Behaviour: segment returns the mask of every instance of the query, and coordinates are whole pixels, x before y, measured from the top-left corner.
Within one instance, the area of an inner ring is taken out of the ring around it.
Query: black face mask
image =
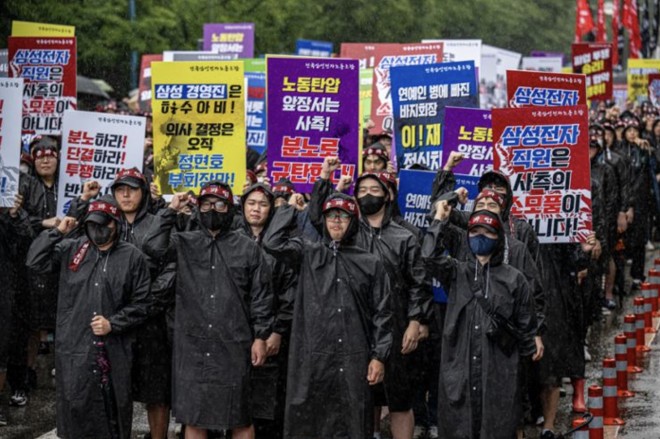
[[[368,216],[377,213],[384,205],[386,201],[386,196],[374,196],[370,194],[366,195],[357,199],[360,208],[360,212],[366,216]]]
[[[232,223],[233,218],[233,214],[229,212],[220,213],[214,210],[211,210],[207,212],[200,212],[200,218],[201,222],[204,227],[212,231],[224,231],[229,230]]]
[[[88,222],[85,226],[86,233],[89,239],[97,246],[101,246],[109,243],[114,237],[114,229],[109,228],[107,225],[100,225],[92,222]]]

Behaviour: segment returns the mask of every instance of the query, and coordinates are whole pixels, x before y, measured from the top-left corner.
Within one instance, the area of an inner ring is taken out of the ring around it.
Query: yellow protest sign
[[[217,62],[153,62],[151,66],[152,78],[152,98],[154,145],[154,179],[163,194],[192,190],[198,193],[200,187],[206,182],[218,180],[229,184],[235,194],[241,194],[246,175],[245,90],[243,61]]]
[[[75,36],[75,27],[68,25],[61,25],[41,23],[18,21],[12,21],[12,32],[11,36],[18,37],[71,37]]]
[[[649,74],[654,73],[660,73],[660,59],[628,59],[628,66],[627,78],[628,88],[628,101],[646,100],[648,96],[648,90]]]

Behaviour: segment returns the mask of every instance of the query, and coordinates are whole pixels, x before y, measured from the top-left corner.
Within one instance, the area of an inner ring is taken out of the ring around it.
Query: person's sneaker
[[[544,416],[540,415],[536,420],[536,425],[538,426],[542,426],[544,424],[545,420]]]
[[[584,356],[585,362],[591,362],[592,360],[592,358],[589,351],[587,346],[585,344],[584,349]]]
[[[438,427],[436,426],[430,426],[428,430],[428,438],[431,439],[437,439],[439,438],[438,431]]]
[[[608,308],[603,306],[601,309],[601,316],[607,316],[611,315],[611,312]]]
[[[547,430],[543,431],[541,435],[540,434],[540,439],[555,439],[558,437],[550,430]]]
[[[638,290],[641,288],[642,280],[640,279],[633,279],[632,284],[632,289],[634,290]]]
[[[567,393],[566,394],[566,390],[563,385],[560,388],[560,397],[565,397]]]
[[[21,390],[17,390],[11,395],[10,400],[9,402],[10,406],[21,407],[26,405],[28,401],[27,395],[26,395],[25,391]]]
[[[425,437],[426,432],[426,428],[425,427],[416,425],[414,428],[413,437],[415,439],[420,439],[424,437]]]
[[[617,305],[616,301],[612,299],[605,299],[604,302],[604,307],[610,310],[612,310],[616,309]]]
[[[647,251],[651,251],[655,250],[655,248],[654,244],[650,241],[649,240],[646,244],[646,249]]]
[[[8,424],[8,420],[6,415],[4,411],[4,409],[0,408],[0,426],[7,426]]]

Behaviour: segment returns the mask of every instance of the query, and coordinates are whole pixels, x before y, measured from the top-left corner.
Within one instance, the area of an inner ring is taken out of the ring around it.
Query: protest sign
[[[521,69],[524,70],[533,71],[548,72],[561,73],[562,67],[562,57],[523,57]]]
[[[415,164],[423,165],[434,171],[440,169],[442,160],[444,110],[446,106],[478,107],[478,92],[473,60],[439,64],[392,67],[390,71],[394,121],[394,136],[398,169],[403,169]]]
[[[442,62],[474,61],[476,71],[479,72],[481,67],[482,40],[478,39],[423,39],[422,43],[443,43],[443,57]]]
[[[533,50],[529,53],[531,57],[541,57],[560,58],[563,66],[564,56],[563,52],[553,52],[537,50]]]
[[[496,47],[482,44],[482,48],[480,78],[480,104],[481,108],[489,108],[506,106],[506,71],[519,68],[520,61],[522,56],[521,54]]]
[[[9,76],[15,78],[19,77],[24,78],[22,133],[26,135],[59,135],[61,131],[62,116],[65,110],[75,109],[77,104],[76,91],[76,37],[70,38],[9,37]]]
[[[75,37],[75,26],[31,22],[19,21],[13,20],[12,23],[12,31],[11,36],[18,37]]]
[[[151,112],[151,63],[162,61],[162,55],[156,54],[142,55],[141,64],[139,88],[139,104],[141,112]]]
[[[266,69],[266,58],[258,58],[254,59],[243,59],[245,70],[245,72],[256,72],[265,73]]]
[[[300,56],[313,57],[332,57],[333,51],[333,43],[331,42],[301,39],[296,40],[296,55]]]
[[[227,61],[234,60],[239,57],[235,54],[217,53],[209,51],[164,51],[162,57],[162,61]]]
[[[445,111],[445,120],[443,136],[443,166],[452,152],[458,152],[463,154],[464,158],[453,170],[454,174],[459,175],[480,177],[483,173],[492,169],[493,160],[492,137],[492,123],[490,110],[451,107],[447,107]]]
[[[373,69],[368,69],[360,69],[360,102],[361,120],[363,124],[366,124],[370,118],[371,112],[371,108],[373,77]]]
[[[531,107],[523,108],[492,109],[492,118],[494,145],[494,167],[508,177],[514,194],[511,216],[524,218],[532,225],[541,243],[564,243],[585,241],[592,229],[588,118],[588,108],[584,105],[579,106],[544,108]]]
[[[649,74],[656,73],[660,73],[660,59],[628,59],[628,67],[627,82],[628,86],[627,99],[632,102],[640,102],[646,99],[648,95],[648,90]]]
[[[399,173],[398,201],[399,205],[399,209],[403,218],[416,227],[425,231],[429,225],[427,217],[431,210],[431,196],[432,184],[436,173],[430,171],[410,170],[402,169]]]
[[[205,51],[211,51],[220,54],[225,54],[234,55],[238,58],[254,58],[254,23],[206,23],[203,28],[204,38],[204,42],[203,47]]]
[[[628,99],[628,89],[626,84],[613,84],[613,98],[616,105],[620,108],[625,108]]]
[[[8,49],[0,49],[0,78],[8,77]]]
[[[393,130],[391,88],[389,72],[390,67],[441,63],[443,52],[443,43],[417,44],[388,44],[341,43],[341,58],[359,59],[361,68],[374,68],[374,78],[372,86],[372,101],[370,118],[375,124],[370,130],[370,134],[379,134],[385,131]]]
[[[246,126],[247,132],[246,142],[248,147],[256,151],[260,154],[265,150],[266,146],[266,74],[262,72],[245,72],[245,76],[247,80]]]
[[[18,190],[20,172],[19,171],[21,150],[19,146],[21,142],[22,101],[23,87],[23,79],[19,78],[12,79],[3,77],[0,81],[0,207],[12,207]]]
[[[83,185],[87,181],[97,181],[102,186],[102,194],[110,193],[110,187],[120,169],[137,167],[141,171],[143,164],[145,129],[146,121],[144,117],[79,111],[65,111],[62,126],[63,132],[59,168],[59,178],[57,198],[57,216],[64,216],[68,211],[71,200],[82,194]]]
[[[163,194],[192,190],[197,192],[204,183],[218,180],[228,184],[236,195],[241,194],[246,174],[245,81],[242,61],[222,62],[157,62],[152,64],[152,87],[155,179]]]
[[[612,44],[599,43],[578,43],[572,45],[572,58],[573,72],[586,75],[586,95],[588,100],[595,100],[600,101],[612,99],[613,84],[612,67]]]
[[[652,104],[656,106],[660,105],[660,74],[649,74],[648,97]]]
[[[586,105],[586,80],[585,75],[511,70],[507,72],[508,105],[512,108],[530,106],[548,107]]]
[[[348,175],[355,179],[359,160],[359,145],[361,133],[359,126],[359,65],[356,60],[271,57],[267,58],[268,175],[273,183],[285,177],[292,181],[298,192],[309,193],[320,174],[324,157],[338,156],[343,164],[333,177],[334,182],[342,175]]]

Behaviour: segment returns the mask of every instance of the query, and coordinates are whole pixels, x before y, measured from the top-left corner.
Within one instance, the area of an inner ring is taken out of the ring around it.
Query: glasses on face
[[[50,155],[44,155],[40,157],[38,157],[34,160],[37,161],[43,161],[41,162],[50,161],[54,161],[58,159],[54,156]]]
[[[225,212],[228,208],[228,204],[224,201],[220,200],[214,202],[208,201],[204,201],[200,203],[199,208],[200,206],[200,211],[204,212],[208,212],[212,209],[219,212]]]
[[[376,196],[382,196],[384,195],[383,190],[381,187],[377,186],[360,186],[358,189],[358,195],[363,195],[370,194]]]
[[[329,212],[325,214],[325,218],[330,221],[336,221],[338,220],[344,222],[350,220],[350,216],[348,213],[339,211],[341,212]]]

